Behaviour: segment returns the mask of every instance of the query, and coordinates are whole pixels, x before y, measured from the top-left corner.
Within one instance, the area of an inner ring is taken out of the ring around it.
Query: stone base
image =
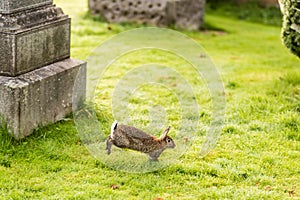
[[[82,80],[81,88],[77,88],[76,94],[82,97],[75,97],[79,100],[75,105],[79,105],[80,101],[84,101],[85,97],[86,77],[86,63],[84,62],[72,59],[67,59],[18,76],[12,77],[0,76],[0,112],[3,116],[8,126],[11,133],[16,139],[20,139],[31,134],[35,128],[59,121],[68,113],[72,112],[72,97],[74,83],[78,73],[80,82]]]

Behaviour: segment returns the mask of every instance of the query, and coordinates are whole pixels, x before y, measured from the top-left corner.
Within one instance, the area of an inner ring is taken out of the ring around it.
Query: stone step
[[[16,139],[20,139],[31,134],[35,128],[59,121],[68,113],[72,112],[72,100],[73,92],[76,92],[76,98],[79,102],[75,102],[75,107],[85,100],[85,82],[86,64],[85,62],[72,59],[67,59],[62,61],[43,67],[19,76],[14,77],[0,76],[0,112],[6,122],[10,132]],[[76,91],[72,91],[76,77],[78,82]]]

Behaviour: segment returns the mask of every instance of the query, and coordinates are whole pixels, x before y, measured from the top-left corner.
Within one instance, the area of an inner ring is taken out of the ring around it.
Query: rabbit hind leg
[[[110,155],[111,153],[111,149],[113,142],[112,144],[112,140],[110,136],[109,136],[106,141],[106,146],[107,154]]]

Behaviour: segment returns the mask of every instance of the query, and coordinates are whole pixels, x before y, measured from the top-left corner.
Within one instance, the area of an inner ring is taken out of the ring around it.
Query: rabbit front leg
[[[109,135],[106,141],[106,146],[107,154],[110,155],[111,154],[111,150],[112,144],[113,144],[111,140],[112,140],[110,136]]]
[[[149,153],[146,155],[148,155],[149,161],[153,161],[158,162],[158,157],[154,156]]]
[[[148,153],[147,154],[150,162],[151,161],[156,161],[157,163],[158,159],[158,158],[162,152],[162,150],[157,150],[159,151],[155,151]]]

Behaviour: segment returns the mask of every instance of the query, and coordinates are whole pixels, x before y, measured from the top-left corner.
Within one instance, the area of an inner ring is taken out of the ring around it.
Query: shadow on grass
[[[0,128],[0,166],[2,160],[7,157],[10,160],[17,157],[21,157],[31,159],[41,158],[50,159],[61,159],[60,157],[62,154],[63,149],[68,148],[68,146],[80,144],[80,140],[74,127],[73,120],[70,119],[66,121],[63,120],[57,123],[35,129],[31,135],[23,139],[17,140],[9,133],[7,125],[2,120],[2,125]]]
[[[282,133],[288,140],[300,141],[300,120],[299,116],[300,112],[300,73],[297,71],[291,72],[280,77],[272,83],[270,88],[268,90],[267,94],[273,96],[281,101],[286,103],[282,105],[280,111],[283,116],[277,119]]]
[[[109,25],[119,25],[127,29],[149,27],[153,26],[153,25],[145,23],[130,22],[112,23],[108,22],[101,14],[96,15],[92,15],[88,10],[83,17],[84,20],[90,20],[96,22],[109,24],[107,25],[108,30],[113,30],[113,28]],[[218,32],[227,33],[226,30],[223,29],[207,22],[205,21],[198,31],[188,31],[191,32],[204,32],[211,31]],[[174,29],[175,30],[182,31],[186,31],[186,30],[178,28],[177,29],[174,25],[170,25],[170,26],[164,28]]]
[[[14,137],[10,134],[9,134],[7,122],[6,124],[4,117],[0,115],[0,147],[1,147],[0,151],[10,148],[13,145],[17,145],[19,142],[13,138]]]
[[[256,1],[248,1],[247,3],[239,4],[239,6],[237,2],[231,0],[228,2],[229,1],[224,1],[208,0],[206,5],[206,9],[207,13],[217,14],[218,15],[237,19],[247,21],[264,24],[267,25],[277,26],[281,26],[282,24],[282,15],[280,10],[279,7],[273,6],[264,6],[258,2]]]

